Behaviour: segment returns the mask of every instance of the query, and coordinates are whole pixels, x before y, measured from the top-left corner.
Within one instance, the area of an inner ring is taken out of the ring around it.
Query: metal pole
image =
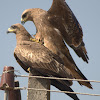
[[[5,91],[4,96],[4,100],[10,100],[8,99],[9,95],[9,92],[11,88],[14,88],[14,67],[11,66],[7,67],[9,66],[5,66],[3,70],[3,71],[0,84],[0,90],[4,90]]]
[[[10,92],[9,90],[9,95],[8,100],[21,100],[21,91],[19,90],[11,90]],[[15,81],[15,87],[19,87],[19,81]]]

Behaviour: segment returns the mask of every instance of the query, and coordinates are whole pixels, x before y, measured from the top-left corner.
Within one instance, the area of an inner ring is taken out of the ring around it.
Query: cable
[[[28,90],[41,91],[54,92],[60,93],[64,93],[77,94],[83,95],[96,96],[100,96],[100,94],[95,94],[83,93],[75,92],[63,91],[50,90],[44,89],[39,89],[33,88],[21,87],[15,87],[14,90],[20,90],[18,89],[23,90]]]
[[[30,88],[24,87],[14,87],[13,90],[20,90],[18,89],[23,90],[28,90],[41,91],[53,92],[64,93],[76,94],[85,95],[96,96],[100,96],[100,94],[96,94],[82,93],[76,92],[62,91],[51,90],[43,89]],[[14,75],[17,77],[22,77],[35,78],[46,79],[50,79],[63,80],[69,80],[78,81],[89,82],[93,82],[100,83],[100,81],[91,80],[87,80],[75,79],[62,78],[52,77],[36,76],[32,76],[22,75]],[[11,87],[6,87],[7,89]],[[1,74],[0,76],[1,78]]]
[[[51,77],[38,76],[33,76],[21,75],[15,75],[15,77],[29,77],[27,78],[31,77],[29,78],[34,78],[47,79],[51,79],[56,80],[54,79],[59,80],[65,80],[76,81],[87,82],[91,82],[100,83],[100,81],[92,80],[88,80],[76,79],[63,78]],[[1,74],[0,76],[1,78]]]
[[[89,82],[93,82],[100,83],[100,81],[92,80],[88,80],[76,79],[63,78],[51,77],[38,76],[33,76],[21,75],[16,75],[16,77],[29,77],[27,78],[31,77],[29,78],[34,78],[47,79],[51,79],[56,80],[54,79],[59,80],[67,80],[76,81]]]

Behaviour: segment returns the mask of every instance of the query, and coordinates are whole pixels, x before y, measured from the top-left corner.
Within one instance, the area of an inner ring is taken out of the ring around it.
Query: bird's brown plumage
[[[66,0],[53,0],[53,2],[51,8],[47,11],[40,9],[41,10],[37,9],[36,10],[36,11],[31,9],[30,11],[32,14],[33,15],[34,13],[34,17],[37,17],[37,19],[40,19],[40,15],[45,12],[44,21],[47,16],[48,20],[47,21],[54,27],[52,28],[56,28],[60,31],[60,35],[61,34],[63,38],[70,47],[75,51],[78,56],[82,58],[82,59],[88,63],[89,58],[88,57],[84,42],[83,41],[83,34],[82,29],[78,21],[73,13],[65,1]],[[27,19],[25,19],[26,21],[29,20],[33,21],[32,18],[33,17],[27,17]],[[25,11],[22,15],[27,14],[26,12],[30,9],[26,10]],[[37,26],[36,24],[40,24],[39,23],[35,23],[35,25]],[[37,15],[38,13],[38,17]]]
[[[61,32],[58,28],[54,27],[55,24],[56,26],[56,24],[55,22],[53,26],[51,23],[50,20],[52,16],[48,16],[48,12],[45,11],[41,9],[37,8],[32,8],[34,9],[28,9],[23,12],[22,17],[23,21],[29,21],[27,20],[33,21],[36,27],[37,31],[36,35],[35,36],[36,39],[38,39],[43,42],[45,47],[46,47],[51,51],[56,54],[60,56],[60,57],[63,61],[65,66],[70,69],[70,70],[73,74],[74,77],[78,79],[85,79],[85,80],[87,79],[78,68],[72,58],[69,51],[64,42],[62,37]],[[90,83],[88,82],[79,82],[79,84],[84,85],[90,88],[92,88]],[[53,21],[52,19],[51,21]]]
[[[51,7],[48,11],[48,16],[52,16],[51,17],[50,21],[53,26],[54,24],[54,27],[58,28],[61,32],[61,34],[68,45],[72,48],[73,48],[73,49],[79,57],[83,57],[81,58],[88,63],[89,58],[88,57],[84,42],[83,41],[83,34],[82,29],[78,21],[73,13],[65,1],[66,0],[53,0],[52,6]]]
[[[34,69],[39,72],[40,72],[40,75],[46,76],[63,77],[73,78],[72,74],[69,69],[64,66],[62,60],[56,55],[52,53],[52,52],[42,45],[38,43],[36,43],[30,40],[30,38],[32,38],[22,25],[18,24],[15,24],[11,26],[11,29],[8,29],[8,32],[14,32],[16,35],[17,44],[16,47],[14,51],[14,55],[17,61],[26,72],[29,67],[35,68]],[[63,90],[73,92],[73,90],[68,86],[72,85],[72,81],[51,80],[51,84],[58,88],[59,89],[65,91]],[[66,94],[68,95],[75,100],[79,100],[77,96],[74,94]]]

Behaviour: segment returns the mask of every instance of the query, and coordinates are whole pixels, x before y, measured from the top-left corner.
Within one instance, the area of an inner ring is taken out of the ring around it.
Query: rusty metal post
[[[45,79],[39,79],[33,78],[29,78],[28,83],[28,88],[43,89],[50,89],[50,81]],[[31,90],[29,89],[27,95],[27,100],[50,100],[50,92],[44,91],[39,91]],[[30,71],[29,76],[33,76],[40,75],[40,74],[31,68]]]
[[[8,66],[10,67],[5,66],[3,70],[3,73],[1,77],[0,88],[1,90],[5,90],[5,92],[4,97],[5,95],[4,100],[8,100],[9,95],[9,91],[13,88],[14,88],[14,67]]]
[[[9,92],[9,98],[8,96],[9,99],[7,100],[21,100],[21,94],[20,90],[12,90],[10,91]],[[15,87],[19,87],[19,81],[15,81]]]

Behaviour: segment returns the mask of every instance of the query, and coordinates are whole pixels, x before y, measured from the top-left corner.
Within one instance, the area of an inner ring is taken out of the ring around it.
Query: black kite
[[[51,51],[57,55],[59,55],[59,57],[63,60],[64,64],[67,68],[69,68],[73,75],[76,79],[82,79],[87,80],[87,79],[78,68],[75,63],[71,56],[69,51],[63,40],[62,36],[61,35],[61,31],[52,25],[49,19],[50,19],[50,15],[49,17],[47,13],[48,13],[48,12],[38,8],[34,8],[32,9],[28,9],[24,11],[22,15],[22,19],[24,22],[29,21],[33,21],[35,24],[37,31],[35,38],[38,39],[38,40],[43,42],[45,47],[46,47]],[[79,82],[79,84],[84,85],[90,88],[92,88],[90,83],[88,82]]]
[[[53,0],[53,2],[51,8],[47,11],[45,11],[41,9],[29,9],[24,11],[22,15],[22,22],[31,21],[33,21],[34,22],[38,33],[40,32],[42,34],[43,31],[45,35],[46,34],[49,34],[45,31],[49,29],[45,27],[47,26],[50,27],[56,30],[58,34],[60,34],[68,45],[75,51],[78,56],[82,58],[82,59],[88,63],[89,57],[88,59],[86,48],[85,50],[85,45],[83,41],[83,34],[82,29],[78,21],[73,13],[65,1],[66,0]],[[55,37],[54,37],[54,38],[58,39]],[[50,28],[49,31],[50,33]]]

